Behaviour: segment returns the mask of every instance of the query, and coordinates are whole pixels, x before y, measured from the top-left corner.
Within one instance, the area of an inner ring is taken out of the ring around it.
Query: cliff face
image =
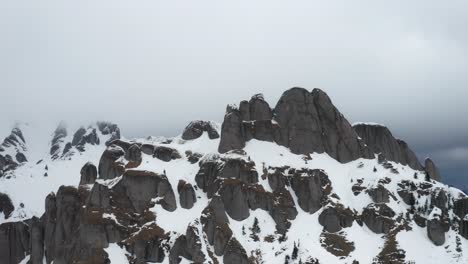
[[[271,110],[269,106],[261,96],[254,96],[249,102],[245,101],[241,102],[239,109],[228,109],[221,131],[221,139],[219,150],[222,154],[233,149],[242,149],[247,141],[254,139],[273,142],[289,148],[294,154],[326,153],[340,162],[347,162],[361,158],[373,158],[372,153],[358,137],[350,124],[332,103],[327,94],[318,88],[310,92],[302,88],[293,88],[283,93],[275,108]]]
[[[2,162],[3,175],[0,179],[0,240],[0,263],[188,263],[464,263],[468,263],[468,196],[439,182],[440,175],[432,160],[427,160],[424,168],[406,143],[393,137],[390,131],[382,126],[363,124],[352,126],[334,106],[324,92],[316,89],[311,92],[301,88],[294,88],[285,92],[273,110],[260,94],[240,103],[239,108],[229,106],[220,130],[216,122],[192,121],[177,138],[120,139],[120,131],[116,125],[104,122],[75,130],[71,135],[63,124],[56,129],[40,160],[15,161],[10,153],[22,152],[26,157],[39,156],[28,146],[29,134],[17,129],[8,139],[0,154],[13,160],[16,166]]]

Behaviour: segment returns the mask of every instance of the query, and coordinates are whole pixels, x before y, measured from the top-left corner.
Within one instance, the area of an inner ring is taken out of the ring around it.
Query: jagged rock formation
[[[425,170],[429,178],[433,180],[440,181],[441,181],[441,176],[439,171],[437,167],[433,161],[429,158],[428,157],[425,161]]]
[[[14,130],[0,151],[0,171],[12,178],[1,179],[0,192],[0,263],[55,263],[188,263],[367,263],[444,262],[465,263],[468,259],[463,253],[468,249],[468,197],[461,192],[439,182],[435,165],[429,161],[422,167],[406,144],[394,138],[387,128],[362,124],[352,127],[323,91],[294,88],[285,92],[273,110],[260,94],[240,103],[239,108],[228,106],[219,138],[213,122],[194,121],[186,127],[181,137],[168,139],[151,137],[146,139],[122,140],[117,125],[102,121],[67,136],[67,131],[62,124],[55,130],[44,160],[31,161],[25,138],[20,129]],[[34,207],[34,202],[18,194],[35,187],[21,185],[38,182],[37,188],[45,186],[41,181],[64,181],[59,190],[37,191],[45,201],[41,208]],[[413,259],[416,252],[410,244],[414,242],[419,247],[437,252],[436,256]],[[201,135],[206,132],[211,140],[207,142]],[[417,239],[425,239],[433,243],[420,243]],[[212,146],[219,142],[219,152]],[[361,234],[366,243],[359,241]]]
[[[292,152],[297,154],[326,153],[341,162],[348,162],[362,157],[367,158],[372,158],[371,152],[360,140],[350,124],[332,103],[328,95],[319,89],[315,89],[311,92],[301,88],[293,88],[283,93],[275,108],[271,110],[268,104],[264,101],[262,96],[254,96],[249,102],[243,101],[240,108],[228,107],[221,130],[221,140],[218,152],[224,153],[233,149],[241,149],[245,146],[245,142],[251,139],[275,142],[280,145],[290,148]]]
[[[192,140],[200,137],[203,133],[203,132],[207,132],[208,136],[210,139],[214,139],[219,138],[219,135],[213,124],[210,122],[198,120],[190,122],[184,130],[182,135],[182,139],[187,140]]]
[[[410,166],[412,169],[421,170],[422,166],[414,153],[404,141],[395,138],[386,126],[375,124],[360,123],[353,126],[354,129],[359,136],[375,154],[379,154],[379,160],[383,161],[387,160]]]

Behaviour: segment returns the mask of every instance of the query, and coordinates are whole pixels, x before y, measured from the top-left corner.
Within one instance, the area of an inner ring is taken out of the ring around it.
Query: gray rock
[[[421,170],[422,166],[414,153],[404,141],[395,138],[387,127],[381,125],[367,124],[358,124],[353,127],[356,132],[370,149],[373,153],[380,154],[379,159],[391,161],[410,166],[412,169]]]
[[[434,244],[434,245],[439,246],[443,245],[445,242],[445,236],[446,228],[445,228],[443,223],[440,221],[436,219],[432,219],[427,222],[427,234],[429,238]]]
[[[157,146],[155,149],[153,156],[154,157],[166,162],[168,162],[172,160],[179,159],[181,158],[181,156],[177,150],[175,149],[163,146]]]
[[[394,224],[393,216],[395,216],[395,212],[389,207],[385,204],[371,204],[364,208],[362,215],[362,219],[369,229],[375,233],[380,234],[386,234],[390,231]]]
[[[41,264],[43,263],[44,255],[44,227],[42,221],[36,217],[34,217],[29,221],[30,231],[30,247],[31,253],[29,262],[32,264]]]
[[[125,155],[125,151],[121,147],[114,145],[110,145],[103,153],[100,159],[98,170],[100,179],[112,179],[121,176],[125,170],[125,165],[117,161]]]
[[[129,168],[133,168],[137,167],[141,164],[142,160],[142,153],[138,144],[132,144],[125,152],[125,157],[129,162],[126,167]]]
[[[466,239],[468,239],[468,220],[462,219],[461,220],[459,223],[459,231],[460,235],[464,237]]]
[[[312,214],[319,210],[323,205],[327,197],[330,192],[331,187],[331,183],[328,178],[324,171],[320,170],[311,170],[303,169],[305,170],[295,171],[293,173],[291,184],[292,188],[295,192],[298,199],[298,203],[302,210]]]
[[[228,225],[229,221],[227,216],[225,210],[224,204],[219,196],[214,196],[211,200],[208,206],[203,210],[201,218],[201,222],[204,232],[207,236],[209,244],[214,246],[215,254],[219,256],[223,255],[228,242],[232,235],[232,232]]]
[[[150,144],[143,144],[140,149],[141,149],[141,152],[146,154],[149,155],[153,156],[155,150],[155,146]]]
[[[353,213],[348,209],[346,209],[342,206],[337,206],[335,207],[329,207],[325,208],[319,216],[319,223],[323,226],[326,231],[331,233],[335,233],[339,231],[343,228],[351,227],[354,220]]]
[[[16,159],[18,163],[22,163],[27,162],[27,158],[26,157],[23,153],[19,152],[17,152],[15,156]]]
[[[443,212],[447,212],[448,208],[448,198],[446,193],[445,190],[441,189],[442,188],[438,188],[432,192],[431,197],[431,206],[433,206],[437,207],[443,211]]]
[[[464,218],[467,213],[468,215],[468,197],[464,197],[460,199],[454,201],[454,209],[453,209],[456,215],[462,219]]]
[[[112,141],[116,140],[121,138],[120,130],[118,126],[116,124],[108,122],[104,122],[100,121],[101,122],[97,122],[97,124],[98,128],[103,135],[111,135],[111,136],[108,141],[105,142],[106,146],[109,146]]]
[[[246,251],[245,250],[239,242],[233,236],[228,243],[224,254],[223,259],[224,264],[247,264],[249,263]]]
[[[7,194],[1,193],[0,194],[0,213],[3,213],[5,219],[8,219],[11,215],[15,208],[14,207],[11,200]]]
[[[425,170],[430,179],[435,180],[441,182],[441,176],[439,170],[433,161],[429,158],[428,157],[425,161]]]
[[[207,132],[210,139],[214,139],[219,138],[219,135],[217,131],[212,123],[207,121],[197,120],[198,121],[194,121],[190,122],[184,130],[182,135],[182,139],[187,140],[192,140],[200,137],[203,133],[203,132]]]
[[[286,185],[286,177],[283,172],[282,170],[277,168],[273,173],[268,173],[267,176],[269,185],[273,191],[279,191],[284,189]]]
[[[191,209],[197,200],[196,196],[195,191],[191,184],[186,182],[182,180],[180,180],[177,188],[179,195],[181,207],[187,209]]]
[[[97,178],[97,169],[95,165],[90,162],[87,162],[82,168],[80,172],[81,176],[80,183],[80,185],[90,184],[94,184]]]
[[[57,159],[60,155],[60,147],[64,140],[67,135],[67,130],[65,125],[62,121],[54,132],[54,134],[51,143],[50,155],[51,155],[53,159]]]
[[[28,226],[22,222],[8,222],[0,225],[0,259],[2,263],[9,264],[16,264],[21,262],[26,256],[30,254],[29,243],[30,239]]]
[[[376,188],[370,189],[368,192],[374,203],[388,203],[389,201],[390,193],[383,185],[379,184]]]
[[[245,192],[242,188],[243,187],[242,183],[238,180],[224,180],[221,188],[219,191],[222,200],[226,209],[227,214],[232,218],[237,221],[241,221],[249,217],[250,213],[248,201],[247,196]]]
[[[147,171],[127,170],[124,174],[122,180],[116,185],[122,185],[125,189],[126,195],[130,200],[136,212],[141,213],[151,205],[151,199],[160,197],[163,198],[159,202],[164,209],[171,212],[177,209],[175,197],[172,187],[166,176]]]
[[[221,130],[221,134],[220,143],[218,149],[219,153],[224,153],[236,149],[243,149],[245,146],[245,141],[243,127],[243,122],[240,111],[237,109],[232,109],[228,107],[225,115]]]

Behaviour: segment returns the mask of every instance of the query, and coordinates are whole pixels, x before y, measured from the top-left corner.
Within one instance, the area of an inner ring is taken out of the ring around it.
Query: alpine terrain
[[[210,121],[194,121],[187,125],[181,134],[173,138],[155,137],[130,139],[112,122],[99,122],[74,128],[62,123],[45,131],[32,123],[18,123],[0,144],[0,264],[30,263],[34,264],[103,263],[217,263],[235,264],[258,263],[361,263],[468,263],[468,198],[462,191],[445,185],[434,162],[430,159],[421,162],[406,142],[393,136],[388,127],[373,123],[350,124],[323,90],[293,88],[286,91],[272,108],[260,93],[237,105],[228,105],[222,124]]]

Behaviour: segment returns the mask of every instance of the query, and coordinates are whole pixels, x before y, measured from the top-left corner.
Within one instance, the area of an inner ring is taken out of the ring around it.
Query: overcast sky
[[[350,121],[372,121],[386,124],[399,137],[409,142],[422,159],[427,155],[433,156],[451,183],[468,184],[468,32],[468,1],[228,1],[10,1],[0,0],[0,127],[9,127],[17,120],[51,121],[70,120],[85,123],[98,119],[112,120],[120,125],[124,134],[129,137],[156,135],[172,136],[180,133],[187,122],[194,119],[222,121],[226,104],[239,102],[255,93],[263,93],[273,107],[283,91],[294,86],[323,88]]]

